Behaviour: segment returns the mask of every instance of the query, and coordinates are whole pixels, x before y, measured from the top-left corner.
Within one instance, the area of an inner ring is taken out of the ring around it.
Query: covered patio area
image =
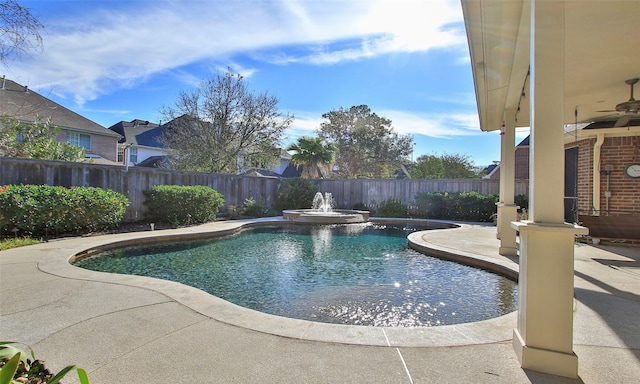
[[[564,125],[614,118],[624,124],[639,113],[624,81],[640,77],[640,50],[635,49],[639,27],[637,20],[638,3],[631,1],[539,1],[462,0],[462,4],[469,43],[481,130],[486,131],[502,130],[501,179],[497,237],[500,241],[499,254],[507,256],[518,256],[520,267],[520,296],[518,320],[513,339],[513,347],[523,368],[574,378],[579,374],[578,354],[575,348],[574,332],[578,322],[574,317],[574,291],[575,234],[588,234],[588,228],[565,222],[564,206],[565,188]],[[518,221],[513,196],[515,131],[516,127],[530,127],[530,170],[529,221]]]

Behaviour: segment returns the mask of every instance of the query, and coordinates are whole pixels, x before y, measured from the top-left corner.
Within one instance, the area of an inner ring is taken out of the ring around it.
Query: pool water
[[[241,306],[280,316],[329,323],[397,327],[432,326],[479,321],[503,315],[516,310],[518,289],[517,283],[498,275],[479,269],[425,255],[408,248],[406,236],[417,228],[396,227],[365,224],[351,224],[336,226],[311,226],[299,225],[253,228],[231,236],[200,241],[178,242],[112,250],[78,261],[76,265],[90,270],[147,276],[180,282],[197,288]]]

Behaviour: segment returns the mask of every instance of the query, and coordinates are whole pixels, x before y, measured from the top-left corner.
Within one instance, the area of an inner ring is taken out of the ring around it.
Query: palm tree
[[[303,165],[303,172],[302,177],[307,178],[319,178],[324,171],[329,169],[333,161],[333,155],[337,148],[332,143],[323,144],[322,139],[318,137],[312,138],[301,137],[296,144],[291,144],[286,151],[297,151],[292,156],[292,162],[297,166]]]

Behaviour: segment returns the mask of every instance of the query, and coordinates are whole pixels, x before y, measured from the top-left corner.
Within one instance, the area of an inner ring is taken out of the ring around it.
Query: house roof
[[[494,163],[487,166],[483,169],[483,172],[487,175],[491,174],[496,168],[498,168],[499,163]]]
[[[129,122],[121,121],[108,128],[124,137],[118,142],[122,143],[159,148],[164,148],[159,140],[163,133],[164,127],[151,122],[138,119],[135,119]]]
[[[140,167],[159,168],[160,168],[168,164],[169,158],[168,156],[150,156],[150,157],[136,164],[136,166]]]
[[[242,175],[247,176],[268,177],[279,177],[282,176],[276,173],[265,169],[253,168],[243,173]]]
[[[54,125],[64,129],[78,131],[105,136],[120,137],[118,134],[58,104],[30,89],[11,80],[4,78],[0,80],[2,84],[0,87],[0,115],[7,115],[22,121],[31,122],[35,122],[38,117],[45,120],[50,118]]]
[[[92,154],[87,154],[84,159],[79,160],[79,162],[81,162],[93,164],[108,165],[117,166],[122,166],[122,164],[117,162],[106,159],[98,155]]]
[[[301,177],[303,168],[302,166],[298,166],[292,163],[289,163],[289,164],[283,172],[282,171],[281,177],[286,178],[290,178]]]
[[[554,3],[564,9],[564,124],[573,124],[576,119],[574,113],[577,109],[578,122],[592,122],[608,115],[619,116],[614,110],[617,104],[628,100],[630,88],[624,80],[640,77],[640,50],[632,47],[637,47],[637,34],[629,31],[638,31],[638,23],[637,2],[620,0],[600,1],[559,1]],[[529,126],[529,90],[531,0],[462,0],[462,6],[469,45],[481,128],[484,132],[500,129],[506,111],[514,111],[518,128]],[[551,14],[546,18],[553,19],[555,15]],[[640,86],[636,85],[636,92]]]

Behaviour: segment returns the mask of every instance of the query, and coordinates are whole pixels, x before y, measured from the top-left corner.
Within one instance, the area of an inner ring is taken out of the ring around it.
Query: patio
[[[516,324],[515,313],[484,324],[450,326],[424,329],[406,329],[396,333],[388,329],[388,345],[365,341],[371,334],[386,335],[384,330],[344,326],[325,328],[310,322],[297,338],[288,319],[270,317],[266,322],[263,314],[252,314],[197,290],[174,283],[151,279],[92,272],[69,266],[66,259],[79,251],[107,242],[184,233],[195,236],[203,232],[232,230],[241,222],[219,222],[184,229],[68,239],[0,252],[1,339],[28,343],[50,368],[57,370],[68,364],[75,364],[87,370],[92,383],[258,382],[262,383],[291,382],[324,383],[376,382],[383,383],[464,383],[591,383],[634,382],[640,375],[640,278],[640,248],[575,244],[575,280],[574,349],[580,360],[577,380],[522,369],[512,346],[512,331]],[[419,241],[423,247],[514,267],[516,259],[500,255],[494,226],[466,224],[460,228],[425,232]]]

